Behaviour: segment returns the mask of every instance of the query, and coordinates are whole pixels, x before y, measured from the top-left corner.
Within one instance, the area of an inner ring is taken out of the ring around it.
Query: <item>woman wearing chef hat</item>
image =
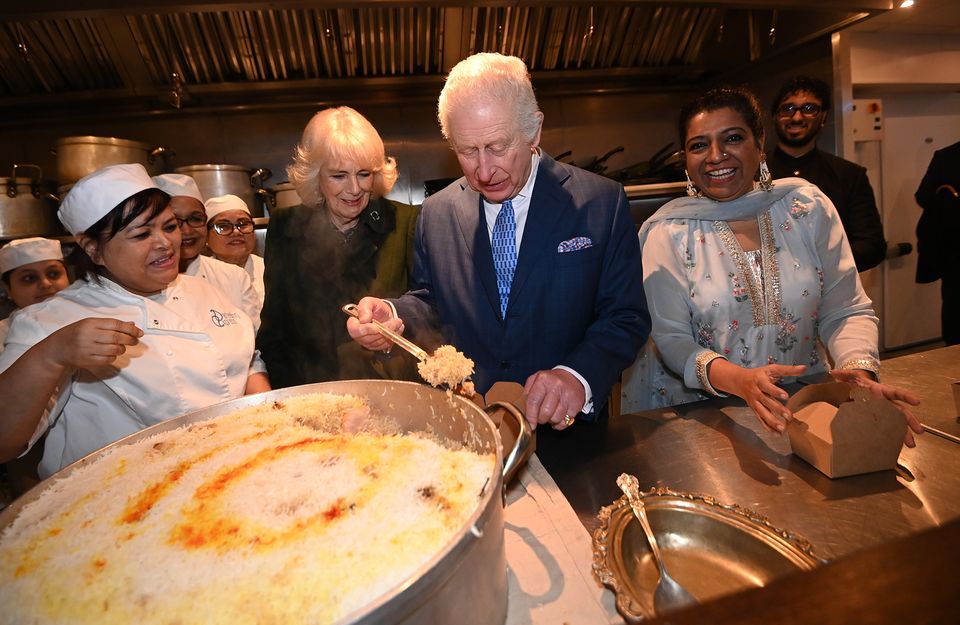
[[[78,239],[85,276],[54,297],[16,313],[11,323],[5,351],[0,357],[0,396],[4,397],[4,419],[0,421],[0,462],[23,453],[44,431],[48,432],[39,472],[43,477],[111,442],[155,423],[220,402],[269,388],[262,362],[254,349],[254,331],[251,319],[219,290],[194,277],[179,274],[180,232],[166,193],[160,191],[140,164],[106,167],[78,181],[63,200],[58,214],[63,225]],[[45,409],[52,394],[57,400],[52,410]]]
[[[262,288],[258,291],[251,276],[242,268],[201,254],[207,242],[207,217],[201,193],[194,179],[186,174],[173,174],[156,175],[152,179],[156,186],[171,196],[169,206],[173,211],[180,229],[181,241],[179,269],[183,273],[203,279],[218,287],[253,319],[255,328],[259,328],[262,303]]]
[[[208,199],[204,204],[208,227],[207,245],[215,258],[221,261],[242,267],[250,276],[262,302],[264,295],[264,259],[252,253],[256,245],[253,220],[249,209],[245,201],[236,195],[228,194]]]
[[[0,248],[0,278],[7,294],[17,308],[22,308],[45,300],[68,286],[70,282],[64,262],[60,242],[49,239],[37,237],[15,240]],[[3,352],[3,345],[9,326],[9,318],[0,320],[0,352]]]

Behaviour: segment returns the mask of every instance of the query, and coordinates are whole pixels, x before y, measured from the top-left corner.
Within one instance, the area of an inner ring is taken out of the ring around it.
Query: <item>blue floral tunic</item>
[[[641,230],[645,292],[653,321],[652,342],[624,377],[624,410],[635,410],[673,405],[705,398],[705,363],[718,356],[748,369],[769,364],[806,365],[808,374],[822,371],[829,366],[823,346],[838,368],[878,369],[878,320],[860,282],[851,251],[834,206],[818,188],[802,180],[790,178],[777,181],[772,191],[756,190],[728,203],[701,198],[681,198],[666,205]],[[761,239],[760,250],[743,251],[727,221],[757,218]]]

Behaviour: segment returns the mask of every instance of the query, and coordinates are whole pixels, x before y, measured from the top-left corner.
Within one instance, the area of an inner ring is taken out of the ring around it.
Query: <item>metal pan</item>
[[[815,555],[809,542],[793,533],[775,527],[759,514],[735,505],[723,505],[710,497],[657,489],[641,494],[651,524],[665,561],[672,575],[701,602],[755,587],[761,587],[778,578],[796,571],[813,569],[824,561]],[[621,498],[600,510],[601,525],[593,535],[594,562],[593,569],[595,577],[615,593],[617,609],[629,623],[641,622],[654,616],[653,595],[658,579],[658,573],[642,529],[633,514],[626,497]]]
[[[361,396],[370,406],[372,415],[384,415],[382,432],[425,432],[442,444],[497,455],[497,462],[475,512],[447,545],[403,582],[380,597],[373,597],[365,607],[338,621],[336,625],[367,623],[427,624],[432,623],[464,623],[472,625],[502,623],[506,620],[507,585],[503,530],[503,489],[506,476],[511,476],[528,457],[532,433],[520,411],[511,405],[499,403],[486,407],[487,412],[463,398],[416,383],[375,380],[357,380],[306,385],[249,396],[166,421],[125,438],[70,465],[37,486],[0,513],[0,531],[10,525],[23,507],[37,499],[58,480],[99,458],[114,447],[133,443],[151,435],[265,403],[271,403],[308,393],[326,392]],[[513,419],[521,430],[516,446],[505,453],[500,449],[500,435],[487,414],[501,410],[505,418]]]

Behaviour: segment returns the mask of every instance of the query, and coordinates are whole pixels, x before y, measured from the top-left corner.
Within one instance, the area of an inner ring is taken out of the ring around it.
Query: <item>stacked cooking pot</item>
[[[35,165],[14,165],[11,177],[0,177],[0,241],[31,236],[62,236],[66,234],[56,215],[58,202],[80,178],[106,166],[127,163],[141,163],[152,176],[169,170],[169,158],[175,154],[170,149],[141,142],[112,137],[74,136],[59,139],[53,151],[56,157],[56,195],[44,184],[42,171]],[[252,169],[241,165],[219,164],[199,164],[179,167],[173,171],[193,176],[204,198],[230,194],[239,196],[246,202],[254,217],[264,217],[265,207],[284,206],[300,203],[290,183],[282,183],[271,189],[264,188],[264,182],[272,176],[270,170],[264,168]]]
[[[15,164],[10,177],[0,177],[0,239],[4,240],[35,236],[54,236],[63,235],[64,231],[56,215],[58,198],[42,185],[42,170],[37,165],[23,165]]]

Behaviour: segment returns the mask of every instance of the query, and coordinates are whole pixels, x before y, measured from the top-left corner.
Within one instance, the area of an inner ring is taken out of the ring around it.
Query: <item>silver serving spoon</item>
[[[665,568],[654,533],[647,518],[643,502],[639,495],[639,484],[637,478],[631,475],[624,473],[617,478],[617,484],[625,494],[635,515],[642,527],[649,543],[655,561],[659,570],[659,580],[653,596],[654,610],[658,614],[674,610],[696,602],[695,598],[688,591],[669,575]]]
[[[406,351],[422,362],[428,359],[429,355],[426,351],[397,333],[389,329],[378,321],[374,319],[370,321],[377,327],[379,332],[386,338]],[[357,318],[359,317],[357,305],[352,303],[348,303],[341,307],[341,310],[348,315]]]

